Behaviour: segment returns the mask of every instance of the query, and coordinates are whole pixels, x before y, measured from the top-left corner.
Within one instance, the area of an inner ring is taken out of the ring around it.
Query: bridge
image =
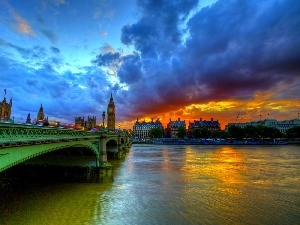
[[[68,165],[76,165],[76,156],[81,156],[84,158],[92,158],[93,160],[91,167],[97,168],[100,174],[100,180],[105,176],[112,176],[112,166],[107,160],[107,153],[112,154],[114,157],[119,158],[123,157],[125,153],[131,147],[131,142],[128,136],[123,133],[107,132],[96,132],[63,128],[53,127],[43,127],[32,125],[8,123],[0,123],[0,172],[5,171],[15,166],[27,163],[38,163],[33,159],[39,159],[41,163],[46,164],[54,161],[60,163]],[[67,155],[72,157],[64,157]]]

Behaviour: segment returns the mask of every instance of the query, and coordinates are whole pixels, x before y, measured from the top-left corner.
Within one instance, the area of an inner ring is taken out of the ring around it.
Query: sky
[[[116,107],[116,127],[131,129],[137,119],[141,121],[160,120],[165,127],[170,120],[185,120],[187,125],[195,120],[219,120],[223,129],[228,122],[247,122],[270,118],[281,120],[296,119],[300,115],[300,0],[275,0],[253,1],[229,0],[180,0],[174,1],[164,0],[85,0],[0,0],[0,90],[3,89],[1,98],[13,99],[12,117],[18,122],[25,122],[28,112],[34,120],[41,104],[50,122],[73,123],[75,117],[97,116],[97,123],[102,124],[102,112],[107,110],[107,104],[112,93]]]

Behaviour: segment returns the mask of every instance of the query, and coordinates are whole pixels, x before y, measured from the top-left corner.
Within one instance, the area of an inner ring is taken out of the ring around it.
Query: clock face
[[[111,108],[110,107],[108,111],[111,112],[114,110]]]

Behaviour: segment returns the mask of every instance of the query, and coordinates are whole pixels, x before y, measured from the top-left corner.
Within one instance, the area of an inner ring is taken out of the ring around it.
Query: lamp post
[[[105,112],[104,110],[102,114],[103,122],[102,130],[104,130],[104,124],[105,116]]]

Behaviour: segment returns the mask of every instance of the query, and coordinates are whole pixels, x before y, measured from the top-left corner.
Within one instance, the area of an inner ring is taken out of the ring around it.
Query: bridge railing
[[[45,140],[66,139],[73,139],[92,138],[99,137],[101,133],[97,132],[90,132],[79,130],[61,128],[51,127],[46,127],[30,126],[14,124],[6,124],[0,123],[0,142],[10,142],[19,141],[34,140],[41,139]]]

